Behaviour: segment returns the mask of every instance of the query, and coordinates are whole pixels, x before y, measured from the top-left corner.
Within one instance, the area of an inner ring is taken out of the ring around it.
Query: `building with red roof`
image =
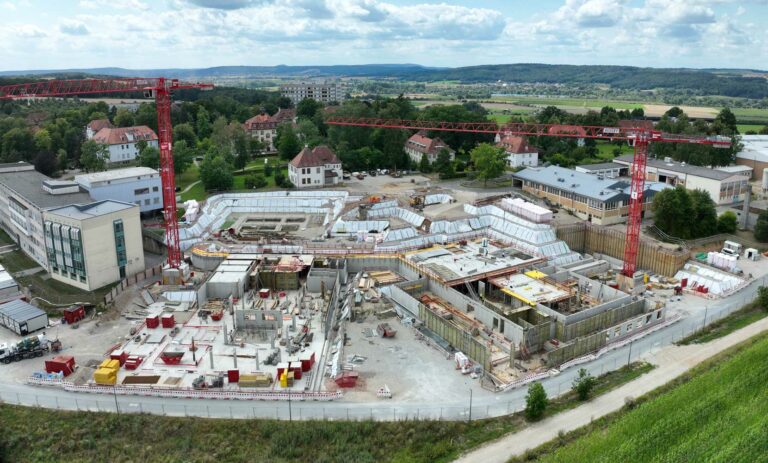
[[[430,163],[434,163],[437,159],[441,151],[445,149],[449,152],[451,161],[453,160],[456,152],[452,149],[443,141],[439,137],[431,138],[427,137],[425,131],[420,131],[408,139],[404,146],[404,150],[414,162],[419,163],[424,155],[426,155]]]
[[[521,136],[509,135],[501,136],[497,134],[496,139],[497,146],[503,148],[506,155],[507,165],[514,168],[523,167],[534,167],[538,165],[538,149],[528,143],[527,138]]]
[[[271,116],[266,113],[259,114],[245,121],[244,126],[246,133],[262,142],[264,147],[264,151],[270,153],[276,152],[276,148],[275,141],[277,133],[277,127],[284,123],[293,123],[295,116],[295,109],[281,109],[277,113]]]
[[[89,140],[93,138],[95,134],[99,132],[102,128],[112,128],[114,127],[111,122],[107,119],[97,119],[89,122],[86,127],[86,138]]]
[[[146,142],[147,146],[158,148],[158,136],[152,129],[146,126],[136,126],[119,128],[109,127],[105,127],[99,130],[92,138],[93,141],[107,145],[109,153],[109,163],[125,163],[133,161],[139,155],[139,150],[136,144],[140,141]]]
[[[290,181],[298,188],[318,188],[330,185],[336,185],[342,180],[342,169],[341,162],[333,151],[325,145],[321,145],[311,150],[307,145],[293,158],[289,164],[288,176]]]

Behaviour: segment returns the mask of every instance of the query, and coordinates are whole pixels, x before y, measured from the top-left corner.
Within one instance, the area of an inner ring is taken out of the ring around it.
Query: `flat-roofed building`
[[[700,189],[707,192],[715,203],[719,205],[725,205],[743,201],[746,194],[750,191],[748,178],[738,172],[728,172],[708,167],[690,165],[684,162],[673,161],[671,158],[657,159],[648,158],[645,172],[647,181],[661,182],[673,186],[681,185],[690,190]],[[617,158],[613,161],[631,168],[633,161],[633,155],[625,155]]]
[[[151,212],[163,208],[163,201],[161,180],[159,172],[147,167],[132,167],[79,175],[75,176],[75,180],[82,188],[88,192],[93,200],[113,200],[136,204],[140,207],[140,212]]]
[[[625,222],[629,212],[630,185],[629,181],[602,178],[598,178],[594,175],[555,166],[540,168],[528,168],[513,174],[514,183],[525,191],[547,200],[556,205],[573,212],[576,216],[596,224],[607,225]],[[654,195],[659,191],[670,186],[659,182],[647,182],[643,197],[643,211],[646,215],[650,213]]]
[[[88,291],[94,290],[144,270],[144,258],[139,207],[134,204],[108,200],[82,205],[69,205],[51,209],[44,212],[45,243],[50,273],[54,279]]]

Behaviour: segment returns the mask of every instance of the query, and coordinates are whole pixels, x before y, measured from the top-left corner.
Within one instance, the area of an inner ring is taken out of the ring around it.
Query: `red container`
[[[228,370],[227,375],[229,384],[230,383],[238,383],[240,374],[239,375],[239,370]]]
[[[46,372],[51,373],[57,373],[62,372],[66,377],[74,371],[75,364],[74,357],[65,355],[61,355],[53,358],[53,359],[45,361],[45,368]]]
[[[83,306],[74,306],[64,309],[63,315],[65,320],[67,324],[73,324],[85,318],[85,310]]]
[[[311,369],[315,362],[315,353],[313,352],[310,354],[304,354],[300,356],[300,361],[302,365],[302,371],[305,372],[309,371]]]
[[[298,380],[302,378],[302,363],[297,361],[298,362],[292,362],[290,365],[289,371],[293,372],[294,374],[294,378]]]
[[[344,372],[335,379],[335,381],[339,387],[346,388],[350,388],[355,387],[359,375],[358,372],[348,372]]]
[[[277,366],[277,378],[281,378],[283,372],[287,370],[290,371],[290,367],[289,363],[283,362],[284,363],[279,363]]]
[[[121,349],[117,349],[110,354],[110,358],[113,360],[117,360],[119,361],[121,366],[125,363],[128,357],[128,356],[127,352],[126,352]]]
[[[160,359],[167,365],[176,365],[180,364],[184,353],[179,351],[166,351],[159,355]]]
[[[151,317],[147,317],[146,320],[146,325],[148,329],[154,329],[159,327],[160,323],[159,317],[158,316],[155,316]]]
[[[269,298],[270,294],[270,290],[266,288],[264,289],[260,289],[258,293],[260,298],[264,299]]]
[[[163,314],[161,318],[162,326],[164,328],[173,328],[175,325],[175,319],[173,314]]]
[[[681,285],[679,285],[683,288],[687,287],[688,283],[688,278],[682,278],[681,281]]]
[[[125,363],[125,368],[128,370],[136,370],[138,367],[143,361],[143,357],[139,356],[131,355],[133,356],[128,356],[128,357]]]
[[[220,321],[223,317],[224,310],[218,310],[211,313],[211,319],[214,321]]]

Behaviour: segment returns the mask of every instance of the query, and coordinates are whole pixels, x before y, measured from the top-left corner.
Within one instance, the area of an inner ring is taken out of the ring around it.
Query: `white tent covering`
[[[363,221],[346,221],[339,219],[334,224],[332,228],[332,234],[336,235],[353,234],[361,231],[364,232],[369,232],[376,229],[377,233],[381,232],[389,228],[389,221],[377,221],[373,220]]]
[[[197,219],[180,228],[179,233],[181,248],[186,249],[209,236],[212,232],[220,227],[232,213],[272,213],[276,214],[287,213],[321,214],[325,216],[323,224],[328,225],[331,220],[339,215],[349,197],[346,191],[321,190],[323,191],[283,191],[248,193],[230,193],[211,196],[200,209],[200,213]]]
[[[551,221],[553,217],[553,213],[550,210],[519,198],[504,198],[501,202],[501,207],[523,218],[531,221],[535,223],[547,223]]]
[[[694,263],[689,262],[680,270],[675,274],[675,279],[680,280],[684,278],[688,279],[687,287],[690,288],[701,286],[708,288],[708,292],[714,295],[721,296],[726,295],[744,285],[746,281],[740,277],[721,271],[712,268],[700,266]]]
[[[416,227],[421,226],[424,221],[424,217],[414,212],[401,207],[384,207],[377,209],[372,209],[367,213],[368,218],[389,218],[396,217]]]
[[[389,230],[384,239],[385,242],[390,242],[399,241],[411,238],[419,237],[417,230],[412,227],[408,227],[394,230]]]
[[[453,199],[453,197],[447,194],[432,194],[428,195],[425,195],[424,202],[425,206],[436,204],[442,204],[451,202]]]
[[[194,221],[197,217],[200,211],[200,206],[197,200],[192,199],[183,203],[185,211],[184,216],[187,223]]]

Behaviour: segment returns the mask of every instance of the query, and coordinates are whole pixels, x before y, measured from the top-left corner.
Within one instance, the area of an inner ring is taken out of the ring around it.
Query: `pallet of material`
[[[180,377],[169,377],[164,380],[162,384],[164,385],[171,386],[178,386],[181,382],[182,378]]]
[[[242,374],[240,375],[238,384],[242,387],[268,387],[272,385],[273,379],[272,374],[268,373],[257,373],[253,374]]]
[[[160,379],[160,375],[137,375],[135,376],[127,376],[123,379],[122,384],[126,385],[137,384],[157,384]]]

